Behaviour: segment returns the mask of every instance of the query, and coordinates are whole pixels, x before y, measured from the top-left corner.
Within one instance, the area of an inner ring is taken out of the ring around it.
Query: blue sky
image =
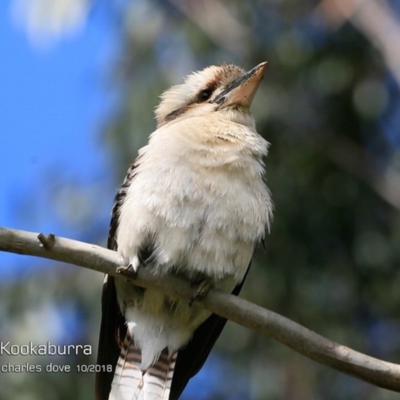
[[[14,23],[10,11],[10,1],[2,1],[0,5],[0,52],[2,59],[0,67],[0,164],[2,172],[0,176],[0,226],[37,231],[47,229],[58,232],[54,219],[50,222],[52,205],[39,195],[41,183],[51,174],[51,179],[67,180],[75,177],[83,184],[110,179],[107,173],[108,154],[101,142],[102,124],[111,110],[113,99],[107,81],[114,52],[113,28],[99,9],[92,13],[86,26],[80,33],[64,37],[47,48],[38,48],[31,43],[23,29]],[[19,204],[27,208],[36,206],[42,204],[43,213],[36,219],[21,217]],[[0,274],[2,269],[18,256],[1,253],[0,258]],[[110,193],[110,208],[114,194]]]

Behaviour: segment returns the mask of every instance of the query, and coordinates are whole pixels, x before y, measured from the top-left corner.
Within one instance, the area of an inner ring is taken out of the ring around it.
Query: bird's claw
[[[139,268],[135,268],[133,264],[131,263],[127,266],[122,266],[118,267],[116,271],[117,273],[125,276],[127,280],[135,280],[137,277]]]
[[[122,266],[118,267],[116,271],[117,273],[125,276],[127,280],[134,280],[137,278],[140,265],[140,262],[138,257],[134,257],[131,261],[128,266]]]
[[[189,307],[192,306],[193,302],[200,299],[204,298],[208,293],[212,287],[212,281],[208,279],[204,279],[197,284],[197,283],[192,285],[193,286],[197,285],[197,287],[190,300],[189,301]]]

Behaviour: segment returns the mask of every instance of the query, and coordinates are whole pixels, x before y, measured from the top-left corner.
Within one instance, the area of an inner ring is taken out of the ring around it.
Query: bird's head
[[[219,66],[211,66],[187,76],[183,84],[177,85],[172,87],[161,95],[161,101],[155,112],[158,127],[175,120],[214,113],[218,113],[222,117],[236,122],[245,124],[250,121],[249,108],[267,66],[267,62],[263,62],[247,72],[232,64],[226,64]]]

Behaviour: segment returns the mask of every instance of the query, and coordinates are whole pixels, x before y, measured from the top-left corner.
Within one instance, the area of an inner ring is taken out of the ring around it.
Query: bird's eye
[[[198,96],[197,101],[199,103],[207,101],[211,96],[212,94],[212,90],[210,89],[205,89],[201,91]]]

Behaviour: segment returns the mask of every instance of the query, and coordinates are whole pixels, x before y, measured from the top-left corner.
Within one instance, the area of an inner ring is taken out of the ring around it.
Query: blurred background
[[[155,127],[153,112],[161,92],[191,72],[212,64],[232,62],[249,69],[266,59],[270,64],[252,107],[260,133],[272,144],[266,161],[268,184],[273,194],[276,215],[264,249],[259,249],[241,296],[288,317],[333,340],[369,355],[399,364],[400,360],[400,90],[400,3],[396,0],[254,0],[250,1],[172,0],[8,0],[0,2],[0,167],[0,226],[61,235],[105,246],[112,201],[128,166]],[[16,344],[91,344],[93,356],[0,356],[0,364],[71,365],[71,373],[0,373],[0,399],[39,400],[80,400],[93,398],[94,374],[77,373],[75,365],[95,363],[100,316],[101,274],[74,266],[0,252],[0,341]],[[189,384],[181,400],[367,399],[382,400],[399,398],[396,394],[362,382],[315,363],[274,341],[229,322],[203,370]]]

